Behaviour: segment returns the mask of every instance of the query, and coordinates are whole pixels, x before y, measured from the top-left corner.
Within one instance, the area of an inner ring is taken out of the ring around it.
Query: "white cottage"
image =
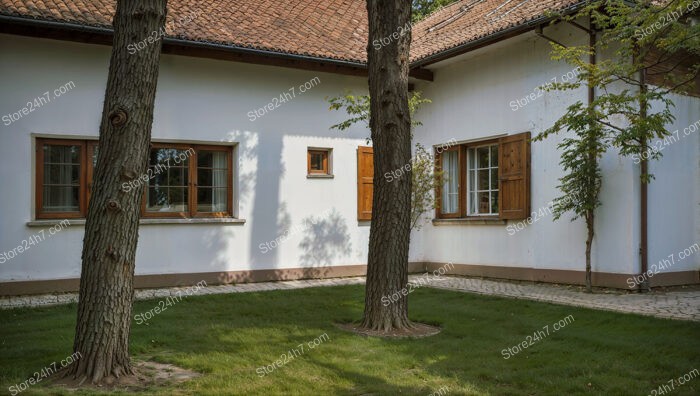
[[[167,28],[133,44],[132,51],[139,51],[151,41],[164,40],[155,109],[149,173],[134,182],[145,186],[136,269],[136,287],[224,283],[360,275],[365,273],[371,210],[371,147],[367,147],[368,130],[358,125],[343,133],[329,129],[347,116],[329,111],[326,99],[349,90],[366,94],[367,17],[363,0],[330,0],[322,5],[302,0],[249,2],[229,0],[203,5],[191,0],[170,0]],[[568,94],[539,92],[538,87],[550,81],[573,78],[576,71],[566,64],[549,60],[550,44],[540,35],[542,26],[548,37],[576,43],[588,38],[578,29],[563,22],[550,27],[546,10],[572,11],[578,1],[504,2],[500,0],[463,0],[445,8],[413,26],[411,83],[433,101],[417,115],[424,124],[415,130],[415,140],[427,147],[442,147],[441,160],[453,181],[439,190],[442,206],[412,238],[410,271],[434,270],[451,262],[452,273],[502,278],[572,283],[583,283],[585,226],[582,222],[552,221],[547,205],[558,193],[556,187],[562,172],[556,138],[533,144],[527,139],[549,127],[571,102],[587,97],[585,90]],[[42,1],[0,0],[0,117],[0,296],[77,290],[84,225],[109,62],[114,0],[78,1]],[[665,147],[663,159],[651,165],[657,179],[649,186],[648,247],[650,265],[665,259],[672,263],[650,279],[653,286],[700,283],[700,98],[674,96],[677,141]],[[594,285],[628,288],[630,279],[640,274],[641,227],[639,165],[611,151],[603,158],[604,182],[593,253]]]

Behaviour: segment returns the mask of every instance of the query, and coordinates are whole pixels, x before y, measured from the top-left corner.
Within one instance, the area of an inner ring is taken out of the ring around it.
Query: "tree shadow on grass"
[[[460,367],[458,348],[443,345],[437,351],[428,347],[434,341],[406,340],[381,340],[357,336],[338,330],[333,323],[362,315],[362,287],[348,286],[348,292],[338,294],[326,288],[319,288],[269,293],[265,292],[236,295],[209,296],[206,301],[192,300],[194,305],[177,313],[186,328],[178,330],[178,338],[163,340],[162,347],[169,350],[175,364],[205,372],[215,373],[222,369],[221,360],[231,361],[226,373],[233,373],[253,389],[246,390],[253,393],[260,391],[272,380],[276,386],[304,387],[315,376],[324,379],[326,387],[332,387],[331,394],[426,394],[436,391],[429,386],[403,385],[391,381],[391,368],[362,369],[366,364],[334,363],[339,355],[348,360],[371,361],[371,351],[378,349],[391,359],[399,359],[406,362],[401,370],[415,370],[433,381],[437,379],[452,387],[455,382],[455,368]],[[306,362],[293,362],[273,374],[282,376],[257,382],[256,368],[273,363],[282,354],[325,333],[330,334],[330,340],[316,351],[307,350],[301,359]],[[187,322],[187,316],[194,313],[205,317],[196,326]],[[171,330],[163,323],[164,327],[152,329],[155,336]],[[193,367],[185,363],[189,358],[197,362]],[[293,368],[297,363],[305,366]]]

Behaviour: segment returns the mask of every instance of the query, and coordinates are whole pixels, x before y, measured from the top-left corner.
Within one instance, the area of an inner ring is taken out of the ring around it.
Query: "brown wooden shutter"
[[[358,159],[358,202],[358,220],[371,220],[373,193],[373,165],[373,148],[360,146],[357,151]]]
[[[499,139],[499,160],[500,218],[516,220],[525,219],[530,215],[530,132],[509,136]]]

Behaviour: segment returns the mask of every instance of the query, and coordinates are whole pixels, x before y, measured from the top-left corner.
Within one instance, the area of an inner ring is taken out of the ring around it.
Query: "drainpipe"
[[[593,22],[591,17],[590,23],[589,21],[590,26],[589,31],[589,45],[592,50],[589,58],[589,62],[591,65],[595,65],[597,61],[596,56],[596,32],[593,28]],[[588,103],[590,106],[595,99],[595,88],[589,81],[588,88]]]
[[[587,30],[589,37],[589,47],[591,50],[589,57],[589,63],[592,65],[596,65],[597,62],[596,53],[597,35],[595,30],[592,15],[589,18],[589,26]],[[593,103],[595,99],[596,91],[591,78],[589,78],[588,85],[588,104],[589,108]],[[593,223],[594,211],[591,215],[591,223]],[[588,231],[591,236],[594,231],[593,229]],[[592,278],[590,283],[592,288],[593,285]],[[591,270],[591,279],[592,277],[592,268]],[[591,241],[592,244],[592,238]]]
[[[645,181],[649,171],[649,162],[647,156],[642,155],[640,166],[640,245],[639,249],[640,269],[640,278],[642,282],[638,284],[638,291],[643,292],[650,291],[650,286],[647,274],[648,268],[648,183]],[[640,111],[640,118],[645,119],[648,115],[647,107],[648,103],[646,99],[643,95],[647,93],[648,89],[646,83],[647,77],[645,67],[639,71],[639,89],[642,96],[639,101]],[[640,54],[638,45],[634,43],[633,62],[639,61]],[[642,154],[647,151],[648,141],[644,138],[639,142]]]

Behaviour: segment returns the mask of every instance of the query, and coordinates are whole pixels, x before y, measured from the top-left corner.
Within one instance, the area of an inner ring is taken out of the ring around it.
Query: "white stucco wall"
[[[161,60],[152,139],[204,142],[228,142],[236,144],[234,192],[238,217],[248,221],[243,225],[141,225],[137,256],[136,274],[184,273],[365,264],[366,260],[369,225],[358,225],[356,210],[356,147],[364,144],[368,132],[360,126],[343,133],[328,128],[347,117],[342,112],[330,112],[325,97],[340,95],[347,87],[359,93],[367,91],[364,78],[187,57],[163,55]],[[75,88],[8,126],[0,125],[0,253],[14,248],[42,229],[26,225],[33,217],[33,172],[32,134],[97,137],[110,55],[110,47],[4,35],[0,35],[0,77],[3,93],[0,97],[0,111],[3,115],[20,110],[30,100],[73,80]],[[79,277],[83,226],[75,226],[64,230],[0,265],[0,282],[8,281],[72,278]],[[307,147],[333,148],[333,179],[307,179]],[[319,84],[302,95],[297,88],[295,98],[254,122],[250,121],[247,113],[266,104],[293,86],[297,87],[315,77],[321,79]],[[294,227],[301,229],[275,249],[263,253],[259,245],[277,238]],[[312,217],[318,222],[314,227],[303,226]]]
[[[345,132],[329,131],[329,126],[346,118],[342,112],[330,112],[325,97],[339,95],[347,88],[365,93],[367,84],[363,78],[256,65],[164,55],[161,64],[153,130],[154,140],[235,143],[234,211],[245,225],[141,225],[136,274],[188,273],[366,264],[369,225],[356,222],[357,148],[370,133],[360,126]],[[33,217],[34,162],[32,134],[91,138],[97,136],[109,61],[110,47],[4,35],[0,35],[0,79],[4,92],[0,97],[0,116],[20,110],[29,101],[72,80],[74,89],[8,126],[0,125],[0,254],[12,249],[42,229],[26,225]],[[548,93],[514,112],[510,102],[527,96],[538,86],[571,72],[571,66],[549,60],[549,43],[532,35],[523,35],[437,65],[434,82],[417,82],[417,89],[434,102],[423,107],[417,115],[424,125],[415,130],[415,139],[427,147],[452,140],[465,141],[530,131],[533,136],[550,126],[575,97],[586,98],[585,88],[574,94]],[[555,222],[548,216],[511,236],[504,225],[425,226],[412,234],[410,260],[550,269],[583,270],[585,224],[564,219]],[[679,252],[700,240],[700,133],[696,133],[665,149],[663,159],[651,166],[657,178],[650,187],[650,263]],[[601,162],[605,175],[594,246],[593,271],[630,274],[639,271],[639,194],[638,165],[610,151]],[[79,276],[83,226],[67,228],[0,266],[0,282],[11,281],[74,278]],[[562,174],[556,137],[532,146],[532,211],[539,210],[558,194],[558,179]],[[306,179],[306,147],[333,147],[333,179]],[[320,84],[252,123],[246,113],[318,76]],[[676,98],[677,121],[668,129],[685,128],[700,118],[699,99]],[[294,234],[277,248],[264,253],[259,246],[301,226],[302,231]],[[676,264],[673,271],[700,269],[700,254]],[[564,40],[576,40],[575,31],[548,29],[548,33]],[[303,226],[310,220],[316,220],[316,227]]]
[[[656,147],[662,148],[660,161],[650,161],[650,172],[656,177],[649,186],[649,265],[657,264],[663,259],[669,260],[672,264],[670,271],[700,270],[700,252],[692,246],[700,243],[700,99],[673,95],[672,99],[675,105],[674,112],[676,119],[667,129],[673,133],[664,144],[657,140],[651,143]],[[682,259],[682,255],[687,255],[686,248],[693,252],[690,257]]]
[[[549,92],[522,107],[511,103],[534,92],[535,88],[569,73],[573,68],[565,63],[550,60],[550,44],[533,34],[519,36],[434,66],[435,79],[433,83],[417,83],[417,89],[433,102],[424,106],[417,115],[423,125],[415,131],[416,140],[428,148],[454,139],[461,142],[529,131],[535,136],[549,127],[564,113],[568,104],[588,98],[585,87],[575,92]],[[584,269],[586,227],[582,219],[571,223],[567,217],[554,222],[552,216],[546,216],[511,236],[505,225],[428,225],[413,236],[423,240],[423,261],[435,262],[580,271]],[[652,167],[658,178],[650,187],[650,263],[698,242],[698,207],[700,203],[698,153],[700,149],[699,132],[664,152],[664,159]],[[639,188],[638,167],[631,158],[622,157],[610,150],[600,162],[605,176],[600,198],[604,204],[597,212],[596,234],[593,251],[593,271],[628,274],[639,273]],[[558,180],[563,174],[556,145],[564,136],[556,136],[531,145],[531,209],[537,211],[558,195]],[[693,98],[677,98],[674,112],[678,113],[675,129],[700,119],[700,100]],[[580,33],[565,26],[547,28],[546,33],[565,43],[580,41]],[[673,271],[700,269],[700,253],[673,267]]]

